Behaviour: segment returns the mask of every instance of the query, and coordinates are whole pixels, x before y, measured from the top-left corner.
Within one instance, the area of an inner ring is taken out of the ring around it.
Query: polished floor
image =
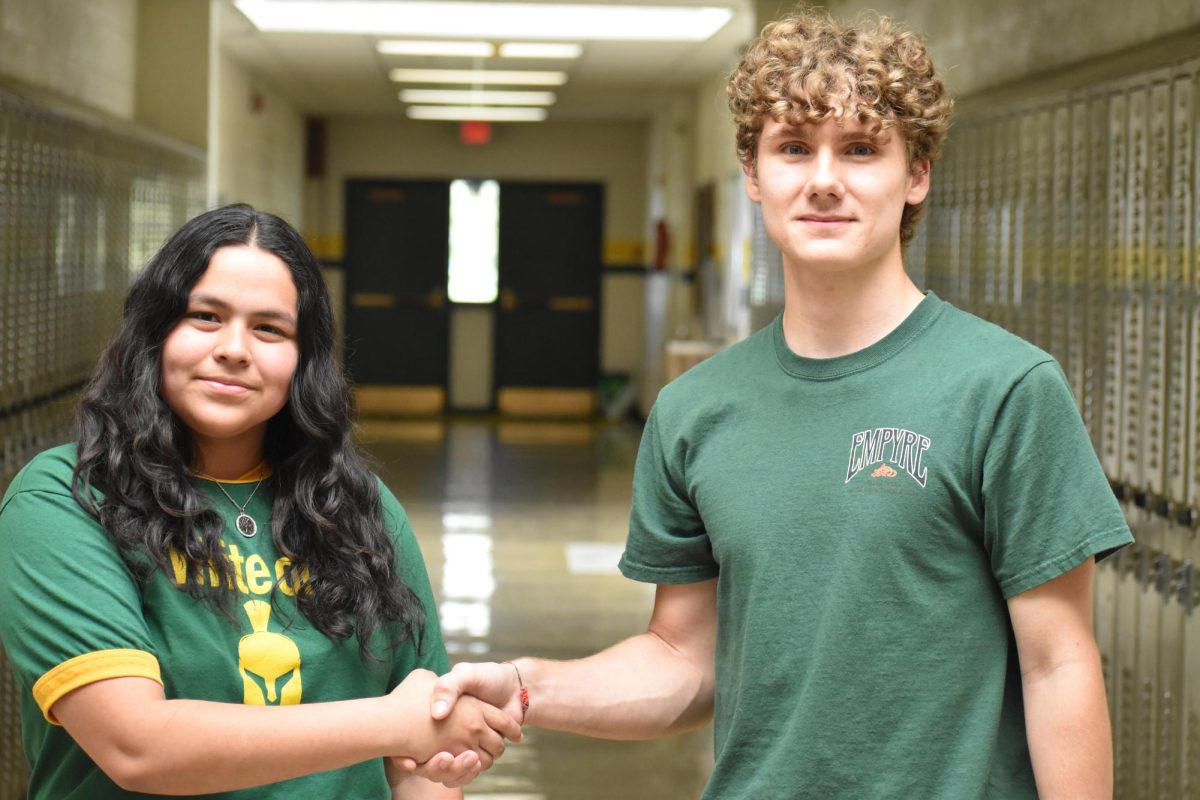
[[[408,511],[425,554],[452,660],[502,660],[520,655],[571,658],[587,655],[645,629],[653,598],[653,587],[626,580],[615,570],[626,530],[633,467],[640,431],[630,425],[550,422],[517,422],[467,418],[444,421],[365,420],[361,439],[376,461],[377,470]],[[523,744],[511,747],[505,757],[467,789],[466,797],[487,800],[691,800],[698,797],[711,764],[711,729],[651,742],[610,742],[530,729]]]

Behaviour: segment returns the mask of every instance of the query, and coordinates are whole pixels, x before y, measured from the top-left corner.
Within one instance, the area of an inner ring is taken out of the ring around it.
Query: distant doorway
[[[489,410],[520,416],[580,416],[594,414],[600,350],[599,307],[604,188],[599,184],[466,181],[351,180],[346,188],[346,361],[355,384],[359,410],[369,413],[436,413],[446,409]]]

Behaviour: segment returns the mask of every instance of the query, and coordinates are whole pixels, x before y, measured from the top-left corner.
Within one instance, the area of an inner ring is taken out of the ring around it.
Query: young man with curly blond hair
[[[1131,541],[1059,367],[1045,352],[916,288],[901,258],[920,215],[953,107],[920,39],[886,18],[845,25],[820,12],[800,12],[765,27],[727,84],[747,187],[783,257],[786,309],[770,326],[689,371],[662,391],[648,421],[638,459],[629,536],[621,567],[626,577],[659,585],[649,630],[594,656],[569,663],[522,657],[511,664],[458,665],[434,691],[435,717],[461,693],[475,694],[529,724],[601,737],[654,737],[715,720],[715,767],[704,798],[922,798],[1110,798],[1111,734],[1091,610],[1094,559]],[[447,763],[418,770],[456,775]]]

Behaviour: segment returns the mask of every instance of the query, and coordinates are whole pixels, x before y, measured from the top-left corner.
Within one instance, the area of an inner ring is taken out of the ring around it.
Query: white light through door
[[[496,180],[473,181],[455,180],[450,185],[450,231],[448,293],[450,301],[456,303],[490,303],[495,301],[498,293],[498,254],[499,186]]]

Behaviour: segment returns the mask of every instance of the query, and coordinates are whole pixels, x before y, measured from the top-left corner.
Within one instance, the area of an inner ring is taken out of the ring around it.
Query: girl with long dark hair
[[[79,405],[79,441],[39,455],[15,477],[0,506],[0,634],[20,689],[23,743],[32,767],[30,800],[202,794],[254,798],[447,798],[462,794],[390,767],[387,755],[425,761],[436,754],[458,774],[472,777],[521,732],[509,715],[477,701],[444,723],[430,721],[428,709],[433,680],[448,667],[424,563],[404,511],[364,463],[353,442],[348,386],[335,360],[333,323],[328,294],[314,258],[297,233],[281,219],[238,204],[205,213],[185,224],[151,261],[130,289],[119,330],[101,357]]]

